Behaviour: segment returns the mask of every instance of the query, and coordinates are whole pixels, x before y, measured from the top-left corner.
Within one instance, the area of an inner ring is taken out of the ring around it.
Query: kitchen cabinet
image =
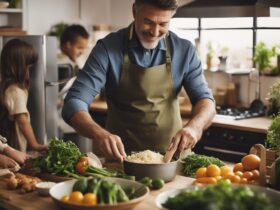
[[[204,132],[202,137],[198,144],[194,147],[194,152],[210,156],[214,156],[226,161],[233,162],[240,162],[242,157],[249,153],[250,148],[255,144],[265,144],[266,133],[257,132],[241,130],[229,128],[225,128],[217,126],[212,126]]]
[[[19,7],[17,8],[1,8],[0,11],[0,35],[21,35],[25,34],[26,26],[26,14],[25,9],[26,11],[27,0],[20,0],[19,3]]]

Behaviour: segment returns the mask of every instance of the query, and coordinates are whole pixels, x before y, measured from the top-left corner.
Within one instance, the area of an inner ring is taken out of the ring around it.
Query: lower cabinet
[[[265,133],[258,133],[227,128],[224,128],[215,126],[211,126],[209,129],[204,132],[201,140],[197,144],[194,149],[194,152],[201,154],[218,157],[222,160],[233,162],[240,162],[242,157],[248,153],[252,145],[257,144],[264,144],[266,135]]]

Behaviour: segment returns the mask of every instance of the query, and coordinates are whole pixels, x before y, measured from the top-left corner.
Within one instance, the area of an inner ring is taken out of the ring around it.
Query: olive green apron
[[[166,150],[172,138],[178,130],[182,128],[182,122],[180,112],[178,99],[173,84],[171,69],[171,61],[170,50],[168,44],[166,46],[166,63],[161,65],[146,68],[130,63],[128,52],[128,46],[133,34],[133,24],[129,29],[129,39],[126,44],[120,82],[113,94],[107,95],[108,113],[106,128],[112,133],[120,136],[124,144],[126,152],[139,151],[147,149],[162,152]]]

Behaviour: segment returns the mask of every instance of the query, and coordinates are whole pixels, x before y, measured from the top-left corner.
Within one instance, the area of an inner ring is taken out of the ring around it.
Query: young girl
[[[23,152],[26,152],[27,144],[35,151],[47,150],[47,145],[42,145],[37,142],[32,128],[30,122],[30,117],[27,108],[27,104],[29,84],[29,68],[37,62],[38,56],[34,48],[29,44],[19,39],[12,39],[3,47],[1,55],[0,68],[0,76],[1,80],[0,87],[0,113],[1,125],[0,127],[2,131],[1,134],[7,137],[9,145]]]

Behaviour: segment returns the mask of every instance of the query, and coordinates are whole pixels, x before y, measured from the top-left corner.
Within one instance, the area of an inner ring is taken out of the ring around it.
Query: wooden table
[[[50,197],[44,197],[40,196],[35,192],[24,194],[20,194],[15,190],[7,190],[3,181],[0,180],[0,207],[2,207],[11,210],[59,210],[60,208],[54,203]],[[155,200],[157,195],[162,192],[173,189],[179,189],[187,187],[191,185],[194,179],[178,175],[177,175],[173,181],[165,184],[164,188],[160,190],[155,191],[151,191],[144,201],[134,208],[133,210],[154,210],[159,209],[156,207]]]

